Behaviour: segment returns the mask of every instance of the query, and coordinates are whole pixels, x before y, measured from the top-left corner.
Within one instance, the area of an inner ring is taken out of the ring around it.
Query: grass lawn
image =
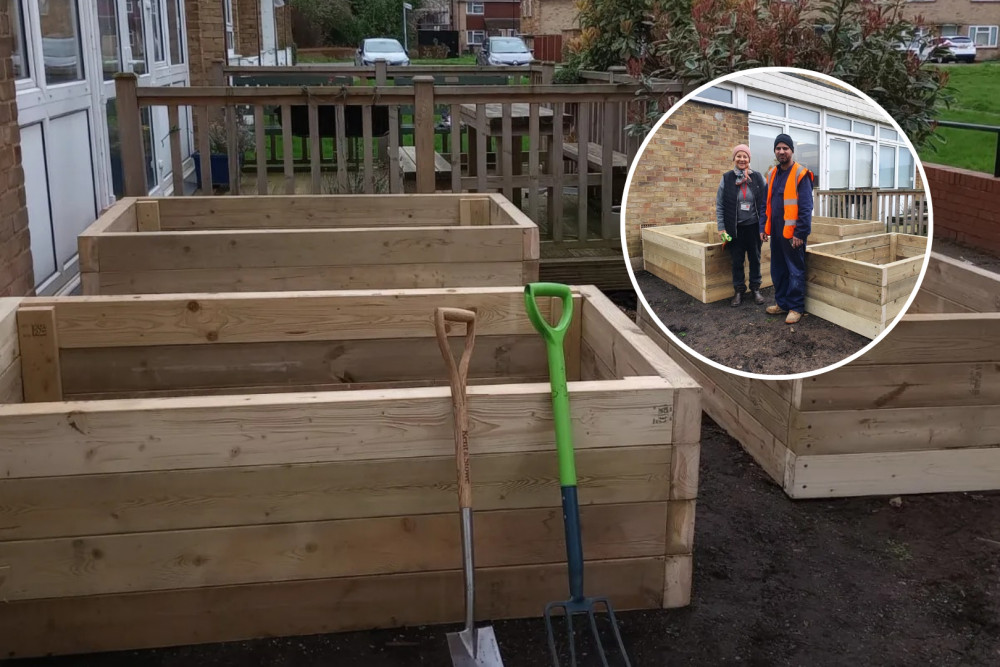
[[[960,64],[944,66],[949,74],[949,87],[956,100],[951,108],[942,110],[941,120],[996,126],[1000,126],[1000,109],[996,102],[1000,97],[1000,62],[969,65]],[[997,143],[996,134],[952,128],[938,128],[938,135],[946,142],[938,145],[936,151],[924,146],[918,152],[922,161],[954,166],[993,174]]]

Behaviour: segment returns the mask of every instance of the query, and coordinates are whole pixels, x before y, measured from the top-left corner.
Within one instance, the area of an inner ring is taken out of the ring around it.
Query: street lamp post
[[[404,2],[402,6],[403,8],[403,26],[404,46],[404,50],[408,55],[407,26],[407,9],[412,11],[413,7],[410,3]]]

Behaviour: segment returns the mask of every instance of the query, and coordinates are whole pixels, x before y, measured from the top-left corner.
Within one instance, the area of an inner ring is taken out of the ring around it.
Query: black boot
[[[733,307],[741,306],[743,293],[738,291],[735,294],[735,295],[730,304]]]
[[[765,302],[765,300],[758,288],[752,291],[755,303],[762,306]]]

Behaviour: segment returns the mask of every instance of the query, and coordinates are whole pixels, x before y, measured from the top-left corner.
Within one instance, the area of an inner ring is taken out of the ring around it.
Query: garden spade
[[[474,622],[475,597],[474,578],[472,500],[468,440],[468,416],[466,396],[466,386],[469,366],[474,344],[476,314],[469,310],[450,308],[436,308],[435,313],[435,327],[438,343],[449,372],[455,425],[456,459],[461,528],[465,598],[465,630],[446,634],[454,667],[503,667],[498,645],[492,626],[476,628]],[[456,365],[447,336],[447,322],[464,323],[466,327],[465,344],[459,363]]]
[[[607,597],[588,597],[584,596],[583,573],[584,566],[571,421],[563,342],[573,315],[573,302],[571,289],[563,284],[542,282],[525,285],[525,303],[528,316],[534,327],[543,337],[547,350],[563,512],[570,595],[568,600],[551,602],[546,605],[544,613],[549,648],[554,667],[560,667],[552,623],[552,611],[563,609],[569,640],[570,665],[577,666],[573,618],[577,614],[586,614],[602,666],[609,665],[598,629],[595,614],[599,604],[605,606],[619,651],[626,666],[630,665],[611,602]],[[541,314],[536,301],[537,297],[554,297],[562,299],[562,312],[559,322],[554,326],[550,325]]]

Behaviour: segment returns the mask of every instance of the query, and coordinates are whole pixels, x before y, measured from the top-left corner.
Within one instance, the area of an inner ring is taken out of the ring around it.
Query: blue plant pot
[[[210,154],[212,174],[212,186],[228,186],[230,181],[229,162],[227,154]],[[196,179],[200,187],[202,177],[201,172],[200,152],[193,152],[192,157],[194,163]],[[240,166],[242,166],[243,158],[241,155],[239,159]]]

